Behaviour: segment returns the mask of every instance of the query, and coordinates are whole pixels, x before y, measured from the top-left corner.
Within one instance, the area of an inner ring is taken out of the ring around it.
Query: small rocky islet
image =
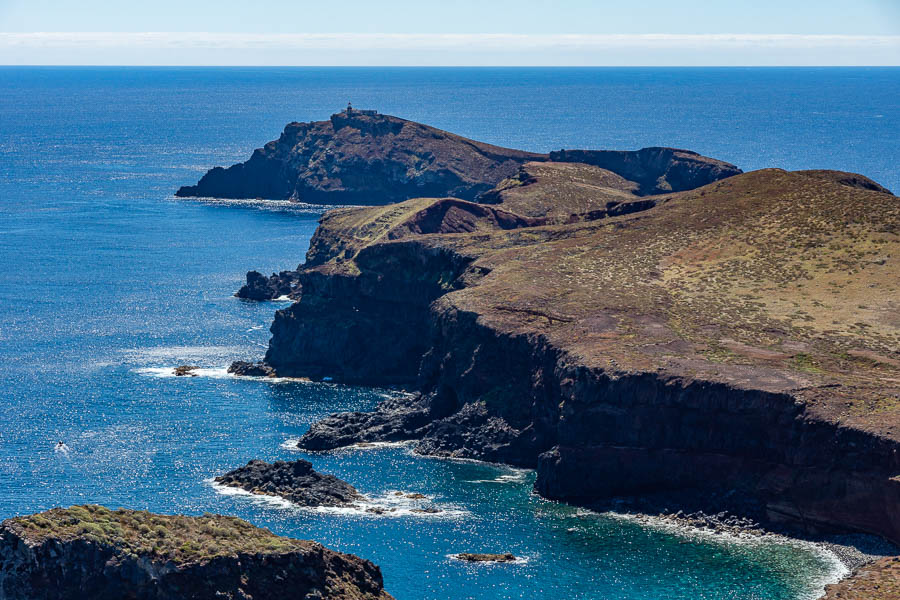
[[[215,482],[221,485],[240,488],[255,494],[278,496],[300,506],[309,507],[326,506],[347,506],[363,499],[362,495],[350,484],[332,475],[317,472],[309,461],[300,459],[292,462],[280,461],[269,463],[259,460],[252,460],[245,465],[215,478]]]
[[[515,562],[518,558],[511,553],[460,553],[453,556],[458,560],[466,562],[483,563],[498,563]]]
[[[349,483],[329,474],[318,473],[309,461],[300,459],[295,461],[277,461],[270,463],[259,460],[252,460],[246,465],[214,478],[214,482],[219,485],[239,488],[254,494],[280,497],[300,507],[354,507],[370,514],[381,515],[396,513],[399,507],[374,503]],[[444,511],[430,503],[428,497],[418,492],[395,491],[392,495],[396,498],[415,501],[415,505],[408,508],[409,512],[420,514],[438,514]]]

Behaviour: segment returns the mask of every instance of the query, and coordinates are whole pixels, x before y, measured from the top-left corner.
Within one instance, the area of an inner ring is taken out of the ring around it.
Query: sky
[[[553,0],[384,0],[378,1],[346,0],[319,1],[295,0],[0,0],[0,64],[165,65],[513,65],[569,66],[828,65],[900,65],[900,0]]]

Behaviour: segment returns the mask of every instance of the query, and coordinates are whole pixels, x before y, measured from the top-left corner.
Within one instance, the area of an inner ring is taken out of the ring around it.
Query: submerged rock
[[[175,367],[174,372],[175,376],[188,376],[195,377],[198,375],[192,371],[194,371],[200,367],[197,366],[184,365]]]
[[[511,553],[461,553],[454,556],[459,560],[470,562],[513,562],[517,560],[517,557]]]
[[[252,600],[283,598],[334,600],[389,600],[378,566],[352,555],[339,553],[314,542],[281,537],[234,517],[206,514],[198,517],[162,515],[123,509],[113,511],[99,506],[75,506],[6,520],[0,526],[0,599],[9,600],[202,600],[217,598]]]
[[[246,465],[215,478],[216,483],[228,486],[241,488],[256,494],[278,496],[302,506],[340,506],[350,504],[364,498],[352,485],[332,475],[320,473],[314,470],[311,463],[302,459],[293,462],[277,461],[271,464],[260,460],[252,460]]]
[[[234,361],[228,368],[227,372],[235,375],[242,376],[265,377],[275,377],[276,373],[270,366],[263,362]]]

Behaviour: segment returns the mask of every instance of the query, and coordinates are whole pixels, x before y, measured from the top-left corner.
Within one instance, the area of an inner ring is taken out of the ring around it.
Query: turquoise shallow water
[[[170,194],[214,165],[242,160],[290,121],[325,118],[349,100],[489,141],[535,150],[569,147],[636,147],[657,143],[689,147],[751,168],[776,164],[792,168],[837,167],[860,171],[897,190],[900,185],[892,160],[897,157],[899,70],[614,70],[98,69],[0,69],[0,483],[0,517],[89,501],[167,512],[236,514],[283,534],[314,539],[373,560],[382,567],[388,590],[401,600],[427,598],[787,599],[813,597],[834,564],[804,546],[725,543],[675,534],[541,500],[530,494],[532,474],[496,466],[419,458],[401,446],[310,457],[318,469],[346,478],[380,504],[401,509],[389,515],[304,511],[215,490],[208,478],[254,458],[272,459],[302,456],[283,446],[325,413],[372,407],[383,391],[330,385],[237,380],[221,376],[230,360],[262,356],[275,304],[251,304],[230,297],[247,269],[276,270],[295,266],[304,254],[321,210],[274,203],[214,204],[175,200]],[[469,566],[448,559],[448,553],[512,550],[525,558],[519,565]],[[392,493],[397,490],[425,493],[444,513],[416,515]],[[165,378],[162,369],[185,363],[207,366],[206,377]],[[53,453],[58,438],[72,448],[68,456]]]

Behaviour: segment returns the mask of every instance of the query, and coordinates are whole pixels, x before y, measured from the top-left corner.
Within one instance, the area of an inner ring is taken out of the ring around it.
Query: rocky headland
[[[333,211],[324,216],[298,277],[303,290],[300,301],[277,313],[265,362],[279,374],[349,382],[414,386],[420,394],[385,402],[376,412],[335,415],[313,426],[300,442],[301,448],[324,450],[362,441],[418,440],[418,452],[501,462],[538,468],[537,490],[547,497],[585,504],[617,496],[694,489],[753,498],[768,519],[810,530],[842,529],[873,532],[900,541],[896,450],[900,325],[897,315],[900,202],[863,176],[836,172],[790,172],[774,169],[735,175],[689,190],[643,198],[633,193],[641,184],[592,164],[544,162],[523,164],[514,183],[505,180],[489,195],[492,205],[445,199],[415,199],[389,206]],[[611,200],[625,188],[632,197]]]
[[[233,517],[206,514],[198,517],[159,515],[143,511],[113,510],[91,505],[60,508],[29,516],[9,519],[0,524],[0,598],[7,600],[119,600],[126,597],[137,600],[203,600],[216,598],[251,599],[291,598],[310,600],[389,600],[378,566],[354,556],[333,551],[317,543],[281,537]]]
[[[736,167],[686,151],[658,148],[632,152],[564,151],[523,161],[491,189],[467,198],[415,198],[384,206],[336,209],[323,216],[304,263],[297,271],[299,301],[276,313],[264,364],[279,375],[378,385],[400,385],[417,393],[385,401],[374,412],[336,414],[313,425],[298,445],[320,452],[362,442],[414,440],[417,453],[506,463],[537,469],[536,491],[545,497],[591,507],[604,507],[620,498],[662,499],[675,519],[716,528],[780,529],[806,536],[834,532],[865,532],[900,543],[900,200],[862,174],[766,169],[742,174]]]
[[[352,485],[332,475],[320,473],[314,470],[311,463],[302,459],[290,462],[280,461],[269,463],[259,460],[252,460],[247,465],[240,467],[214,479],[216,483],[227,486],[240,488],[255,494],[278,496],[300,506],[312,507],[323,506],[345,506],[364,498]]]
[[[632,181],[636,195],[649,195],[685,189],[741,172],[735,166],[688,151],[668,148],[648,148],[638,151],[601,151],[565,150],[548,154],[533,153],[490,145],[422,124],[369,110],[348,108],[324,121],[288,124],[279,138],[256,150],[248,161],[227,168],[217,167],[206,173],[196,185],[182,187],[175,194],[180,197],[197,197],[287,199],[316,204],[382,205],[419,197],[452,197],[472,201],[505,179],[515,177],[520,166],[530,161],[576,162],[599,166]]]
[[[279,138],[256,150],[248,161],[225,169],[220,167],[212,168],[196,185],[181,187],[175,195],[188,197],[291,199],[308,203],[370,205],[383,204],[423,196],[450,196],[471,199],[515,173],[519,165],[529,160],[544,159],[545,155],[503,148],[475,141],[422,124],[366,110],[349,109],[333,115],[326,121],[288,124]]]

